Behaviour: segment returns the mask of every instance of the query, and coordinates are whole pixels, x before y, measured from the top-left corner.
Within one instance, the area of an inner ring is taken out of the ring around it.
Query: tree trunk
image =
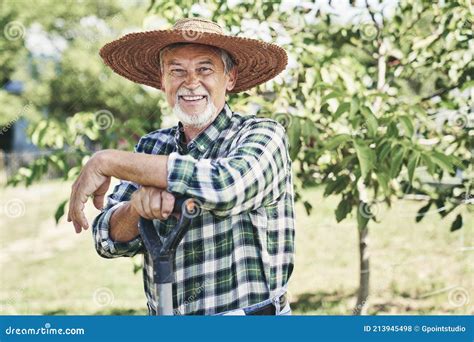
[[[371,216],[366,222],[360,223],[358,221],[359,244],[360,277],[358,293],[356,305],[353,311],[353,315],[362,315],[366,314],[368,305],[367,304],[369,296],[369,288],[370,270],[368,244],[368,221],[370,221]],[[364,2],[377,31],[377,91],[384,92],[386,85],[386,75],[387,63],[386,58],[387,48],[381,35],[381,30],[384,23],[380,24],[375,20],[375,15],[370,6],[368,0]],[[362,181],[358,185],[360,203],[370,203],[368,199],[366,186]],[[376,116],[380,112],[382,105],[382,97],[377,97],[373,104],[373,109]],[[358,211],[362,210],[359,204]],[[360,211],[357,215],[361,215]],[[366,211],[364,215],[368,215]]]
[[[353,311],[354,315],[362,315],[366,314],[367,308],[367,302],[369,295],[369,289],[370,269],[369,264],[368,241],[368,226],[362,229],[358,229],[359,235],[360,271],[360,276],[358,293],[357,302],[355,307]]]

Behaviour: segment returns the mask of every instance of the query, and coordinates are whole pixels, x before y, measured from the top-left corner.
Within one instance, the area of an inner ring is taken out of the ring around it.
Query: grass
[[[70,184],[49,181],[27,188],[14,188],[0,189],[0,239],[1,243],[0,314],[60,314],[125,315],[146,314],[146,306],[141,273],[133,274],[132,259],[120,258],[111,260],[100,258],[95,252],[90,231],[77,235],[64,217],[56,227],[52,217],[57,205],[69,195]],[[414,222],[415,213],[423,205],[419,202],[399,201],[389,210],[383,207],[377,208],[380,223],[370,225],[371,292],[368,302],[369,314],[473,314],[473,214],[464,209],[464,228],[450,234],[449,226],[454,214],[442,220],[437,214],[428,215],[419,225]],[[358,263],[357,232],[354,220],[349,219],[337,224],[333,216],[338,198],[323,198],[319,189],[305,191],[304,196],[315,206],[312,215],[307,217],[301,204],[297,204],[296,264],[289,288],[293,311],[297,314],[352,314],[358,282]],[[12,203],[17,203],[17,212],[22,216],[7,215],[7,207],[11,209]],[[98,212],[88,203],[86,210],[90,221]]]
[[[449,228],[455,214],[442,220],[437,213],[431,213],[420,223],[415,223],[416,212],[422,206],[420,202],[397,201],[390,210],[381,206],[375,209],[380,222],[375,224],[371,221],[369,245],[371,264],[371,290],[368,302],[370,314],[466,314],[474,312],[469,302],[473,294],[473,230],[472,224],[473,214],[464,209],[464,217],[465,225],[462,230],[451,233]],[[358,265],[357,232],[355,220],[345,220],[337,225],[333,213],[338,201],[334,198],[322,198],[320,190],[313,190],[306,193],[306,197],[311,198],[315,210],[310,218],[302,213],[302,207],[298,205],[297,230],[297,261],[290,288],[293,299],[295,311],[305,314],[351,314],[354,306],[358,284]]]

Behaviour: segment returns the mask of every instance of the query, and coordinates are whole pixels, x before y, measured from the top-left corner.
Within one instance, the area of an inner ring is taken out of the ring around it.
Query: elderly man
[[[102,210],[92,223],[96,250],[104,258],[129,257],[144,252],[144,284],[150,315],[157,310],[157,295],[152,285],[153,265],[139,233],[139,217],[154,219],[155,229],[163,235],[176,224],[177,218],[172,213],[175,197],[193,197],[201,206],[202,212],[193,222],[176,251],[173,290],[173,306],[176,314],[235,314],[260,315],[291,314],[285,289],[293,269],[294,245],[294,208],[291,163],[288,153],[288,144],[284,128],[274,120],[245,116],[232,112],[225,99],[227,93],[249,89],[274,77],[286,67],[286,53],[280,47],[256,40],[225,35],[217,24],[207,20],[194,18],[179,20],[172,29],[130,34],[103,47],[101,57],[115,72],[135,82],[149,85],[162,90],[179,121],[177,126],[154,131],[142,137],[133,152],[106,150],[95,153],[85,166],[72,188],[68,217],[78,233],[89,226],[82,209],[90,196],[95,207]],[[102,207],[112,176],[122,180],[109,196],[106,206]]]

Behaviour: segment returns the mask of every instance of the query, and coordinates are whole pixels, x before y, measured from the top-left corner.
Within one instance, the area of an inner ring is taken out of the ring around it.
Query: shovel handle
[[[173,258],[177,247],[186,233],[190,225],[193,218],[201,214],[201,209],[197,201],[190,198],[180,198],[175,200],[175,203],[173,213],[181,213],[178,222],[175,226],[163,240],[157,234],[154,228],[153,221],[140,217],[140,232],[146,248],[151,255],[154,262],[157,262],[166,260],[167,262]]]

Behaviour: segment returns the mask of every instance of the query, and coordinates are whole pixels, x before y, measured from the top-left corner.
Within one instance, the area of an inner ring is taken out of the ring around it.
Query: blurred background
[[[290,56],[287,68],[279,77],[250,91],[229,96],[228,101],[235,112],[275,118],[286,127],[291,146],[296,194],[296,265],[288,288],[294,314],[371,314],[473,314],[474,257],[473,216],[474,63],[473,8],[471,1],[276,1],[191,1],[123,0],[119,1],[55,0],[24,1],[0,0],[0,314],[146,314],[146,304],[141,273],[141,257],[106,260],[96,255],[90,231],[77,235],[64,217],[71,184],[91,154],[106,147],[130,151],[145,132],[177,124],[162,93],[152,88],[135,84],[110,72],[97,54],[101,46],[129,32],[170,28],[177,18],[200,16],[217,21],[228,33],[276,43],[285,48]],[[99,213],[89,202],[86,210],[89,222]]]

